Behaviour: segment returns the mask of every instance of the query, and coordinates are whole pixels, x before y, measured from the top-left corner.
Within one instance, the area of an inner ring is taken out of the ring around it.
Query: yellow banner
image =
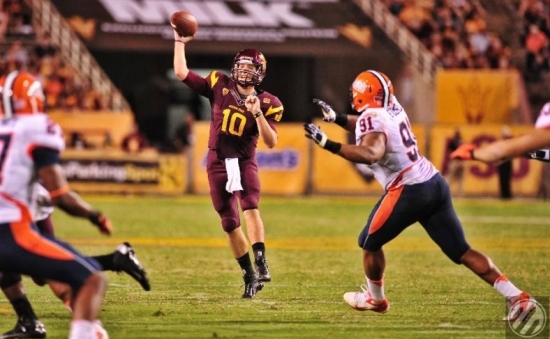
[[[314,193],[333,194],[380,194],[384,191],[379,183],[369,174],[364,165],[355,164],[318,147],[311,142],[311,146],[313,149],[313,171],[312,175],[313,189]],[[315,121],[314,123],[321,126],[323,131],[328,135],[331,140],[343,143],[355,144],[351,134],[345,131],[339,125],[325,123],[321,121]],[[425,155],[425,128],[421,125],[412,125],[413,132],[417,138],[418,145],[420,153]]]
[[[499,196],[498,174],[496,164],[486,164],[476,161],[465,162],[462,188],[464,195],[475,196]],[[513,195],[534,197],[538,192],[542,171],[542,162],[518,158],[512,161],[513,170],[511,187]],[[446,146],[453,136],[456,127],[437,125],[431,128],[431,159],[435,166],[445,175],[449,167],[448,151]],[[482,145],[501,138],[502,125],[493,125],[473,126],[465,125],[459,128],[462,136],[462,141]],[[518,136],[532,130],[534,126],[515,126],[510,128],[512,136]],[[458,192],[460,182],[455,182],[450,186],[454,193]]]
[[[437,85],[436,122],[441,123],[468,124],[484,124],[488,123],[503,124],[511,124],[513,111],[519,107],[518,72],[513,70],[507,71],[476,70],[476,71],[447,70],[437,72]]]
[[[256,156],[258,163],[262,192],[267,194],[288,195],[302,194],[305,192],[308,163],[308,140],[304,135],[302,124],[283,123],[277,125],[278,141],[276,148],[269,149],[259,140]],[[193,127],[196,138],[193,160],[193,186],[192,190],[194,193],[205,194],[209,193],[209,187],[206,169],[206,162],[209,127],[209,122],[197,122]]]
[[[97,148],[103,147],[109,138],[112,146],[119,146],[123,138],[131,132],[133,126],[134,118],[131,112],[92,111],[91,112],[85,111],[70,112],[60,111],[52,111],[48,113],[50,118],[62,127],[66,140],[67,145],[71,144],[69,139],[72,133],[81,133],[86,142]]]
[[[181,155],[161,155],[154,151],[150,151],[134,155],[129,154],[119,151],[67,150],[62,153],[61,160],[62,166],[72,188],[79,192],[96,193],[149,193],[172,194],[183,194],[187,187],[187,159]]]

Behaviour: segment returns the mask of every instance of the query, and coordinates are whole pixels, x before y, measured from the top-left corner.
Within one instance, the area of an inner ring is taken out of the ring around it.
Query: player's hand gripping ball
[[[174,13],[173,13],[170,19],[170,23],[179,36],[183,37],[187,37],[194,36],[198,30],[198,23],[195,17],[191,13],[184,11],[179,11]]]

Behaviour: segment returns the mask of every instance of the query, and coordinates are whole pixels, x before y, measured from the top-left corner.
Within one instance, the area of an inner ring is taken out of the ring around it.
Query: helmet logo
[[[358,112],[361,112],[368,108],[388,108],[393,92],[393,87],[387,76],[382,73],[370,70],[360,73],[352,83],[350,93],[351,104],[353,109]]]
[[[355,91],[362,93],[364,93],[367,87],[367,84],[364,82],[360,80],[356,80],[353,84],[353,86],[352,86]]]

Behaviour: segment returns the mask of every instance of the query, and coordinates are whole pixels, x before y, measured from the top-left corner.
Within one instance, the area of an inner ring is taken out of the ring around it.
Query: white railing
[[[50,0],[26,0],[28,4],[32,6],[33,16],[34,21],[46,32],[50,34],[52,43],[59,48],[62,55],[77,71],[80,75],[89,79],[93,88],[107,98],[117,97],[120,101],[119,108],[123,110],[130,110],[130,106],[118,89],[104,72],[85,46],[76,35],[55,7],[51,4]]]
[[[410,58],[412,63],[427,82],[431,84],[435,83],[435,78],[437,71],[441,66],[440,62],[437,59],[395,16],[391,14],[384,3],[379,0],[353,0],[363,11],[367,15],[386,33],[389,38],[393,40],[404,53]]]

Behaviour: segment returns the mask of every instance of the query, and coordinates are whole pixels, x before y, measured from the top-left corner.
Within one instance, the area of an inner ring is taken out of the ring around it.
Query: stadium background
[[[236,51],[248,47],[258,48],[268,59],[268,71],[262,87],[280,97],[285,106],[285,114],[278,128],[280,143],[271,151],[260,146],[259,157],[264,193],[277,195],[328,194],[379,194],[378,184],[358,167],[333,157],[328,162],[326,156],[303,136],[301,123],[318,119],[319,110],[310,103],[313,97],[323,98],[341,112],[349,112],[348,87],[357,73],[372,68],[385,72],[394,82],[397,96],[408,112],[421,149],[445,175],[448,165],[448,145],[455,130],[460,129],[464,141],[482,143],[500,138],[503,126],[509,126],[514,136],[530,129],[545,98],[543,88],[548,88],[546,67],[534,68],[530,60],[525,30],[539,3],[543,3],[543,16],[548,14],[548,6],[542,1],[473,1],[443,2],[432,0],[401,1],[397,0],[194,1],[118,0],[8,0],[4,5],[4,69],[21,62],[41,76],[48,96],[48,112],[63,126],[67,136],[68,149],[63,156],[64,167],[75,189],[84,192],[186,194],[208,194],[204,163],[209,113],[208,104],[174,80],[172,73],[172,32],[168,19],[175,10],[188,10],[196,15],[200,23],[199,35],[186,48],[190,68],[205,73],[212,69],[229,70]],[[515,196],[547,198],[543,182],[548,169],[540,163],[517,158],[513,163],[512,189]],[[467,164],[464,179],[464,196],[498,196],[498,177],[495,165]],[[337,128],[324,124],[322,128],[341,142],[350,138]],[[449,40],[454,46],[449,57]]]

